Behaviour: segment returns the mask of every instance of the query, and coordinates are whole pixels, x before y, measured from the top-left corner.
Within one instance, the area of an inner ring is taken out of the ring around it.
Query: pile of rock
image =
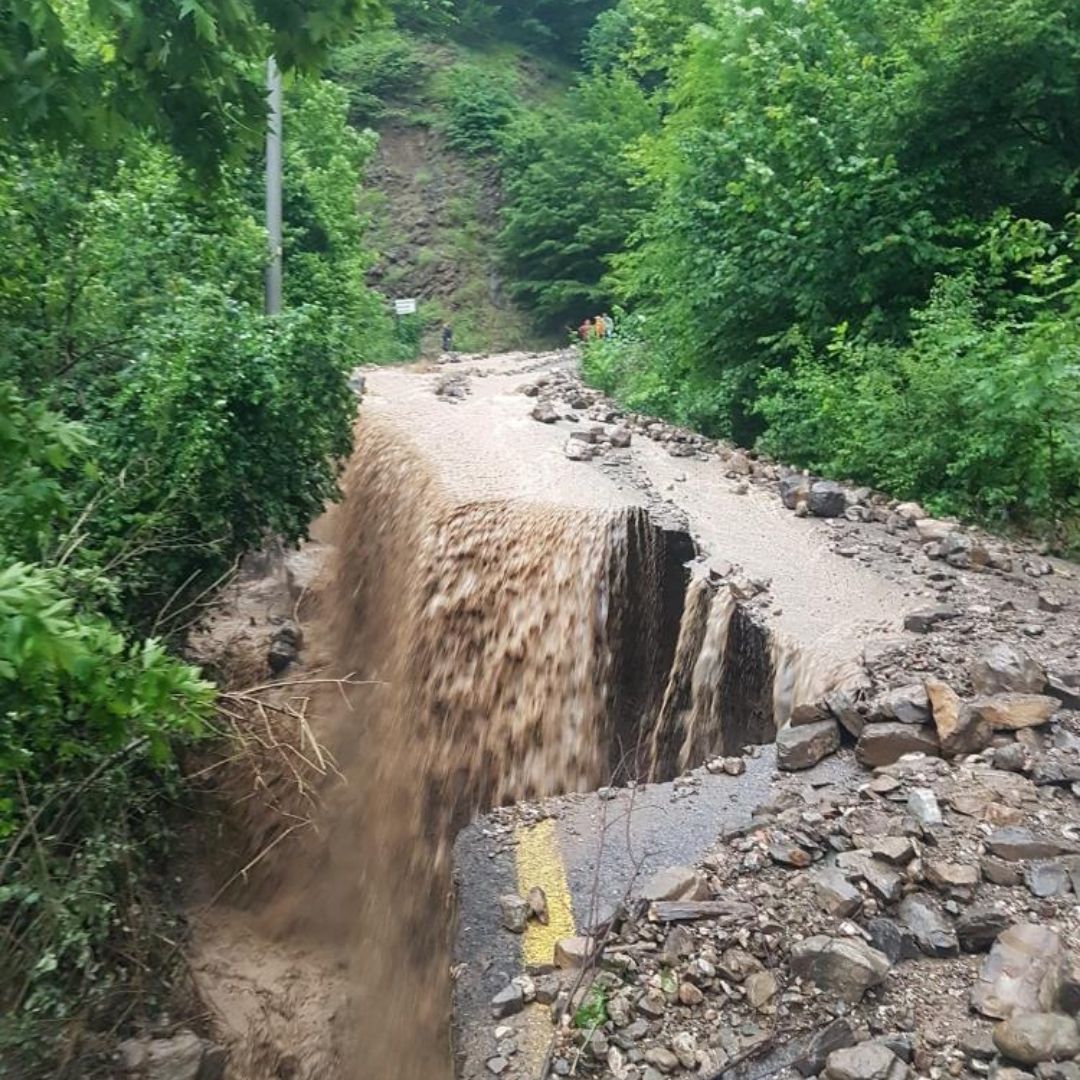
[[[1080,1069],[1080,835],[1077,797],[1066,787],[1041,788],[1029,777],[1000,771],[979,755],[957,763],[915,755],[876,769],[871,780],[852,791],[785,780],[749,828],[723,838],[699,867],[671,867],[645,883],[620,924],[557,944],[550,965],[532,969],[491,1004],[500,1021],[489,1071],[518,1076],[515,1014],[538,1003],[552,1019],[554,1075],[586,1074],[619,1080],[648,1080],[691,1075],[728,1080],[822,1075],[829,1080],[900,1080],[914,1074],[934,1078],[991,1075],[1004,1080],[1079,1080]]]
[[[1059,720],[1078,703],[1071,686],[1050,678],[1038,661],[1012,646],[998,641],[981,650],[969,665],[968,680],[972,695],[964,698],[942,679],[926,678],[869,692],[867,680],[854,689],[836,689],[817,705],[797,707],[777,738],[779,766],[790,771],[810,768],[840,747],[844,737],[854,742],[856,759],[868,769],[888,765],[911,753],[950,758],[985,753],[1003,770],[1031,774],[1039,784],[1080,784],[1080,762],[1074,740],[1059,731]]]

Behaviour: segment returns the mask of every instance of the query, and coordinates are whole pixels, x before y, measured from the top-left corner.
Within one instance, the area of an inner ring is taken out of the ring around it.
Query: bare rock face
[[[822,989],[836,994],[850,1003],[858,1003],[869,988],[882,984],[891,966],[888,957],[859,940],[817,935],[799,942],[793,949],[791,955],[792,970],[797,976],[808,979]]]
[[[1016,1014],[996,1026],[993,1036],[995,1044],[1005,1057],[1026,1065],[1036,1065],[1042,1062],[1067,1060],[1080,1054],[1080,1030],[1072,1017],[1057,1013],[1026,1013]]]
[[[992,645],[979,655],[972,664],[970,674],[976,694],[991,695],[1006,692],[1040,694],[1046,685],[1046,673],[1036,661],[1009,645],[1000,642]]]
[[[838,749],[840,744],[839,728],[835,720],[829,719],[813,723],[786,727],[779,732],[776,740],[778,765],[781,769],[792,771],[810,768]]]
[[[972,1009],[994,1019],[1007,1019],[1015,1013],[1030,1013],[1052,1008],[1059,992],[1064,962],[1064,952],[1059,935],[1047,927],[1029,923],[1014,925],[1002,933],[983,962],[971,996]]]

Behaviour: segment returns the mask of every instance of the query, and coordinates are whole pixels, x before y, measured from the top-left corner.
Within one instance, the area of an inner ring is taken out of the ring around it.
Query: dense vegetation
[[[576,317],[617,302],[626,310],[617,342],[592,345],[586,361],[591,378],[632,404],[763,448],[797,464],[879,485],[949,511],[1044,527],[1061,542],[1075,543],[1080,500],[1080,253],[1077,218],[1080,163],[1080,9],[1064,0],[913,0],[766,2],[750,7],[699,0],[623,0],[599,17],[584,47],[587,70],[577,91],[554,115],[530,121],[553,133],[522,155],[520,138],[510,140],[503,249],[522,291],[545,317]],[[599,96],[616,112],[599,133],[582,118],[583,103]]]
[[[389,320],[362,281],[367,264],[356,185],[375,142],[347,126],[348,95],[312,73],[329,48],[374,10],[367,0],[312,0],[308,3],[54,6],[30,0],[4,6],[0,35],[0,873],[0,1073],[87,1076],[93,1071],[93,1032],[132,1024],[154,1009],[177,951],[149,890],[170,848],[167,805],[179,796],[176,750],[212,727],[214,689],[169,649],[240,557],[273,533],[295,541],[335,490],[338,466],[348,450],[353,401],[346,375],[356,362],[382,351]],[[264,63],[271,48],[291,74],[287,93],[286,312],[272,319],[263,315],[262,132],[265,128]]]

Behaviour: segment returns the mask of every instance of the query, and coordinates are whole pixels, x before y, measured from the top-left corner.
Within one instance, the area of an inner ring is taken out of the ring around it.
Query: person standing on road
[[[453,354],[453,329],[448,323],[443,325],[442,330],[442,349],[444,353]]]
[[[607,339],[613,338],[615,325],[613,318],[608,314],[606,313],[601,316],[604,328],[603,336]]]
[[[605,321],[603,315],[598,315],[594,320],[593,336],[598,339],[603,339],[605,335],[606,329]]]
[[[590,337],[592,333],[592,321],[588,318],[584,318],[578,330],[578,336],[582,342],[586,342]]]

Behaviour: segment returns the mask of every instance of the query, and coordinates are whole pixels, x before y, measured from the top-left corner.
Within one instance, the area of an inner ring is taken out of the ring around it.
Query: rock
[[[1017,1012],[1038,1012],[1054,1006],[1062,980],[1063,950],[1059,934],[1046,927],[1029,923],[1012,925],[1002,933],[981,965],[977,980],[972,990],[971,1001],[974,1010],[994,1019],[1007,1019]]]
[[[995,1027],[993,1035],[995,1043],[1005,1057],[1027,1065],[1035,1065],[1041,1062],[1067,1060],[1080,1054],[1080,1031],[1075,1020],[1071,1017],[1055,1013],[1015,1013]]]
[[[771,859],[778,864],[800,869],[808,867],[812,861],[811,855],[805,850],[783,836],[779,836],[769,845],[769,854]]]
[[[832,518],[842,516],[847,506],[847,493],[841,485],[830,481],[817,481],[811,485],[808,501],[810,513],[817,517],[826,518]]]
[[[709,899],[710,894],[707,882],[700,874],[691,867],[678,866],[667,868],[657,873],[646,883],[641,892],[641,898],[649,902],[664,901],[697,901]]]
[[[632,440],[632,435],[629,429],[619,426],[612,429],[608,436],[613,448],[620,449],[624,449],[630,447]]]
[[[983,856],[980,860],[980,870],[985,880],[993,884],[1005,887],[1012,887],[1019,886],[1022,882],[1021,868],[1015,864],[990,856]]]
[[[1035,1073],[1037,1080],[1080,1080],[1080,1064],[1073,1062],[1043,1062],[1036,1066]]]
[[[1074,847],[1056,840],[1038,837],[1028,829],[1017,826],[1008,826],[995,830],[985,841],[986,847],[992,855],[1010,862],[1035,859],[1050,859],[1056,856],[1069,853]]]
[[[791,952],[791,968],[796,975],[809,980],[821,988],[834,993],[850,1003],[857,1003],[867,990],[883,982],[891,966],[887,957],[859,940],[816,935],[796,943]]]
[[[1080,711],[1080,673],[1072,673],[1066,677],[1050,674],[1044,692],[1057,698],[1062,707],[1076,711]]]
[[[921,951],[929,956],[938,957],[955,956],[959,951],[959,942],[956,933],[938,901],[927,894],[913,893],[904,898],[898,909],[899,920],[912,934]]]
[[[1029,656],[1004,643],[999,642],[991,646],[978,656],[971,666],[971,680],[977,694],[992,695],[1004,692],[1040,694],[1046,684],[1046,674],[1042,667]]]
[[[839,728],[836,721],[830,719],[816,723],[795,727],[786,727],[779,732],[776,739],[778,767],[784,770],[793,771],[810,768],[838,749],[840,744]]]
[[[564,969],[572,969],[584,967],[593,950],[593,942],[591,938],[577,936],[559,939],[554,946],[554,962],[556,967]]]
[[[717,964],[718,973],[730,982],[741,983],[751,974],[762,970],[762,964],[758,959],[744,949],[737,947],[733,947],[724,951]]]
[[[688,1032],[679,1032],[671,1039],[671,1049],[675,1054],[680,1065],[685,1069],[691,1069],[696,1065],[697,1045],[696,1037]]]
[[[804,726],[824,721],[830,717],[822,706],[815,704],[800,704],[792,710],[789,722],[791,726]]]
[[[487,1069],[494,1075],[502,1075],[509,1067],[509,1061],[501,1055],[497,1055],[487,1059],[486,1064]]]
[[[950,757],[962,754],[976,753],[988,747],[992,737],[991,723],[977,710],[964,704],[954,690],[942,681],[930,679],[925,684],[931,706],[933,718],[943,754]]]
[[[516,894],[506,894],[499,897],[499,903],[502,927],[512,933],[517,934],[524,934],[530,914],[530,908],[528,902]]]
[[[1073,1016],[1080,1016],[1080,959],[1075,954],[1066,958],[1059,971],[1059,985],[1056,1004],[1059,1009]]]
[[[535,999],[538,1004],[549,1006],[555,1002],[562,988],[560,977],[554,974],[538,975],[534,980]]]
[[[650,1065],[665,1074],[674,1072],[680,1065],[678,1057],[669,1049],[662,1047],[654,1047],[646,1050],[644,1054],[644,1060]]]
[[[978,866],[942,860],[928,860],[926,864],[926,876],[928,881],[937,888],[947,892],[958,891],[969,893],[978,885],[981,876]]]
[[[827,868],[814,875],[812,882],[818,902],[825,911],[836,917],[845,918],[855,915],[861,907],[863,901],[861,893],[840,871],[834,868]]]
[[[585,442],[570,438],[564,446],[564,455],[570,460],[579,462],[592,460],[595,452],[592,446]]]
[[[792,474],[781,479],[779,483],[780,494],[783,505],[790,510],[795,510],[798,503],[804,500],[808,500],[811,484],[810,478],[800,474]]]
[[[941,825],[943,821],[942,813],[936,796],[932,790],[927,788],[915,788],[910,792],[907,802],[908,811],[917,822],[924,827],[931,827]]]
[[[921,505],[915,502],[904,502],[897,505],[894,511],[895,515],[908,525],[913,525],[920,520],[926,519],[927,515]]]
[[[1040,726],[1048,722],[1061,707],[1057,697],[1045,695],[1018,693],[1002,693],[987,697],[979,697],[972,700],[969,707],[984,723],[993,729],[1011,731]]]
[[[915,857],[916,851],[911,839],[901,836],[886,836],[876,840],[870,846],[871,854],[893,865],[906,865]]]
[[[558,418],[558,414],[552,405],[548,402],[541,402],[534,407],[529,415],[536,421],[546,424],[553,424],[557,422]]]
[[[881,1042],[868,1041],[849,1048],[835,1051],[828,1057],[824,1074],[830,1080],[905,1080],[909,1072],[907,1065]]]
[[[157,1039],[137,1038],[124,1041],[118,1048],[121,1069],[126,1073],[150,1080],[220,1080],[226,1063],[224,1049],[200,1038],[190,1031],[182,1031],[169,1038]]]
[[[870,769],[892,764],[905,754],[919,752],[934,757],[939,756],[940,748],[935,729],[928,725],[917,726],[896,722],[870,723],[864,728],[856,747],[856,757],[861,764]]]
[[[996,1056],[997,1050],[992,1037],[992,1032],[983,1028],[977,1028],[967,1032],[962,1039],[961,1047],[968,1061],[990,1061]]]
[[[857,707],[854,695],[848,691],[840,689],[829,692],[825,698],[825,704],[830,713],[847,732],[857,739],[865,726],[865,719],[859,711]]]
[[[1025,747],[1018,743],[1009,743],[1009,744],[995,748],[993,756],[994,768],[1003,771],[1021,773],[1027,771],[1030,765],[1028,753]]]
[[[872,892],[880,899],[887,903],[895,902],[901,897],[903,889],[903,879],[895,869],[861,851],[839,853],[836,857],[836,865],[843,871],[851,876],[866,882]]]
[[[887,691],[877,697],[871,707],[872,716],[876,719],[893,720],[903,723],[916,725],[928,722],[931,718],[931,709],[926,686],[920,682],[904,686]]]
[[[940,543],[956,530],[956,523],[947,521],[929,518],[924,518],[914,523],[920,540],[926,543]]]
[[[885,917],[878,917],[870,920],[866,925],[873,946],[894,964],[903,959],[912,959],[921,955],[914,937],[909,930],[893,920]]]
[[[1023,869],[1023,879],[1030,892],[1036,897],[1043,898],[1065,894],[1069,889],[1070,882],[1066,867],[1062,863],[1050,860],[1029,862]]]
[[[693,955],[695,944],[693,936],[685,926],[675,925],[668,933],[660,954],[661,962],[670,967],[677,967],[681,959]]]
[[[939,624],[958,618],[961,613],[954,608],[944,607],[929,607],[910,612],[904,617],[904,628],[911,632],[925,634],[932,632]]]
[[[747,1002],[755,1009],[760,1009],[765,1005],[775,996],[779,989],[779,985],[774,975],[768,971],[759,971],[748,976],[744,984]]]
[[[965,908],[957,920],[956,931],[962,949],[967,952],[979,952],[988,950],[1000,933],[1005,930],[1011,920],[1007,909],[997,903],[983,903]]]
[[[542,925],[548,925],[550,920],[546,894],[542,888],[534,887],[529,890],[526,900],[529,910],[529,914]]]
[[[299,651],[297,645],[291,641],[280,637],[274,637],[268,649],[266,658],[269,669],[273,675],[280,675],[299,659]]]
[[[678,991],[678,998],[681,1003],[688,1006],[694,1006],[700,1004],[704,999],[704,995],[700,989],[692,983],[688,982],[684,982],[680,984]]]
[[[525,1004],[524,994],[520,986],[511,983],[498,992],[491,1000],[491,1011],[494,1019],[502,1019],[521,1012]]]

